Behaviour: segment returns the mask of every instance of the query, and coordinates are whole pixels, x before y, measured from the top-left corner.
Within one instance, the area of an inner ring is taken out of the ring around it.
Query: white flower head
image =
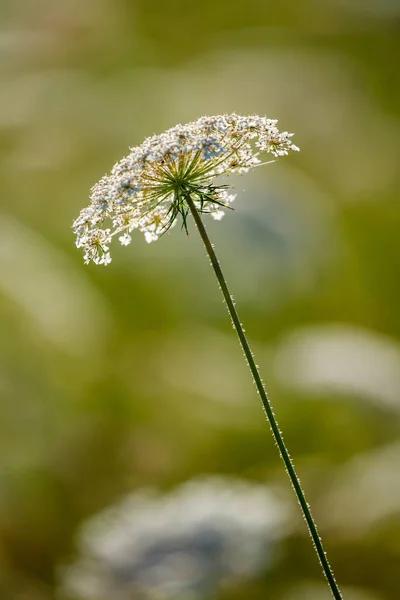
[[[222,207],[229,208],[235,196],[226,185],[217,185],[213,182],[217,176],[245,172],[261,163],[258,157],[263,152],[279,157],[299,149],[290,141],[293,134],[286,132],[280,133],[276,126],[277,121],[255,115],[247,116],[232,114],[201,118],[185,125],[179,124],[163,133],[146,139],[140,146],[131,149],[130,154],[115,164],[110,174],[103,177],[91,190],[91,204],[83,210],[72,226],[77,237],[77,246],[84,249],[86,262],[92,261],[97,264],[107,264],[112,260],[107,247],[113,236],[117,234],[122,245],[129,245],[131,230],[137,229],[144,233],[147,242],[155,241],[176,223],[178,217],[182,217],[182,225],[187,230],[187,218],[189,211],[187,200],[189,195],[199,213],[210,213],[217,221],[223,217]]]
[[[271,563],[276,547],[288,526],[288,507],[277,498],[263,485],[232,478],[209,477],[189,481],[168,494],[160,495],[143,490],[126,497],[119,503],[97,515],[84,524],[80,534],[80,555],[77,561],[65,569],[61,577],[61,589],[67,596],[82,600],[124,600],[128,598],[138,598],[145,600],[199,600],[213,596],[221,588],[255,576]]]
[[[121,245],[126,246],[130,244],[132,239],[130,234],[128,233],[124,233],[123,235],[119,237],[119,242],[120,240]]]

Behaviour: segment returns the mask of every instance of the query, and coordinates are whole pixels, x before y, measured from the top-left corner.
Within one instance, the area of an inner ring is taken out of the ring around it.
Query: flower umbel
[[[84,249],[86,263],[107,264],[111,261],[109,245],[113,237],[117,234],[122,245],[127,245],[131,242],[130,232],[135,229],[144,233],[147,242],[155,241],[176,223],[180,215],[183,227],[187,230],[187,218],[189,211],[187,196],[191,198],[198,212],[209,213],[218,221],[223,217],[223,208],[229,208],[235,197],[226,185],[216,185],[214,181],[217,176],[244,172],[260,163],[259,155],[265,152],[278,158],[298,149],[291,141],[292,134],[285,132],[280,133],[276,126],[277,121],[255,115],[245,116],[232,114],[201,118],[185,125],[178,125],[162,134],[147,138],[141,146],[132,148],[130,154],[115,164],[110,174],[105,176],[91,189],[91,204],[82,211],[72,226],[77,237],[76,245]]]

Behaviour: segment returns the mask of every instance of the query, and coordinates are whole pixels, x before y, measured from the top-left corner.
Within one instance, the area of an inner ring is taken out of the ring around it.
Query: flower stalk
[[[237,333],[242,348],[259,394],[276,443],[287,472],[308,527],[316,551],[331,592],[335,600],[343,600],[342,596],[329,563],[315,522],[308,504],[299,478],[282,436],[269,399],[244,330],[238,315],[233,298],[230,292],[214,249],[199,213],[189,193],[185,199],[191,213],[208,255],[226,304],[233,326]]]

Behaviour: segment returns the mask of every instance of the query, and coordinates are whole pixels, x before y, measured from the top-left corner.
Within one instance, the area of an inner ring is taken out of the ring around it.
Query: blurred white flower
[[[265,486],[234,479],[212,477],[187,482],[169,494],[161,496],[148,492],[135,493],[116,505],[94,517],[84,525],[80,537],[81,558],[72,566],[66,568],[62,576],[61,595],[86,600],[123,600],[133,598],[148,600],[201,600],[225,585],[256,574],[271,561],[276,540],[284,534],[287,515],[286,505],[278,501]]]
[[[284,338],[277,347],[275,363],[276,373],[282,385],[311,395],[324,393],[353,394],[396,410],[400,410],[400,347],[392,339],[368,330],[343,324],[322,324],[296,330]]]
[[[199,212],[210,213],[219,221],[223,215],[222,207],[229,207],[235,196],[229,193],[226,185],[214,185],[215,176],[244,172],[260,163],[258,156],[261,152],[272,153],[276,158],[298,149],[291,141],[292,134],[285,132],[280,133],[276,126],[277,121],[254,115],[246,117],[232,114],[201,118],[185,125],[178,125],[162,134],[147,138],[142,145],[131,149],[131,153],[114,166],[110,175],[104,176],[92,189],[90,205],[82,211],[72,226],[77,237],[77,245],[85,250],[85,262],[93,261],[97,264],[106,264],[110,262],[109,244],[113,236],[122,231],[130,232],[135,229],[142,231],[147,242],[153,241],[175,224],[180,214],[184,228],[189,211],[186,198],[190,196]],[[100,228],[106,222],[111,222],[113,230]],[[120,240],[123,245],[127,238],[122,236]]]
[[[381,521],[386,521],[392,517],[400,515],[400,478],[399,474],[400,454],[400,442],[395,442],[354,457],[345,465],[339,469],[336,475],[332,474],[331,489],[323,500],[322,505],[323,514],[326,515],[326,524],[332,527],[337,532],[346,537],[358,536]]]

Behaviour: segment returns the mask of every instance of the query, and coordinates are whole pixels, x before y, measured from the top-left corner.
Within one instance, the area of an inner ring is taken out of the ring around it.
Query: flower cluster
[[[148,242],[154,241],[177,222],[178,215],[182,217],[184,228],[189,210],[186,199],[190,196],[198,212],[209,213],[217,220],[223,216],[222,207],[229,207],[235,196],[226,185],[215,185],[215,176],[244,172],[260,163],[259,154],[265,152],[279,157],[298,149],[291,141],[292,134],[285,132],[280,133],[276,126],[277,121],[255,115],[243,116],[233,114],[201,118],[185,125],[180,124],[162,134],[148,138],[138,147],[132,148],[130,154],[115,164],[110,174],[105,176],[92,188],[90,205],[81,211],[73,226],[77,239],[77,246],[84,249],[86,262],[92,261],[98,264],[107,264],[111,261],[109,247],[112,237],[119,234],[120,243],[127,246],[131,240],[130,234],[135,228],[142,232]]]
[[[75,564],[65,568],[61,576],[60,588],[61,598],[72,597],[78,600],[125,600],[130,597],[145,600],[201,600],[213,596],[222,588],[253,577],[268,567],[275,553],[276,545],[286,533],[288,518],[288,507],[280,501],[263,485],[232,478],[210,477],[188,481],[167,495],[158,495],[147,491],[138,491],[84,523],[80,538],[80,556]]]

